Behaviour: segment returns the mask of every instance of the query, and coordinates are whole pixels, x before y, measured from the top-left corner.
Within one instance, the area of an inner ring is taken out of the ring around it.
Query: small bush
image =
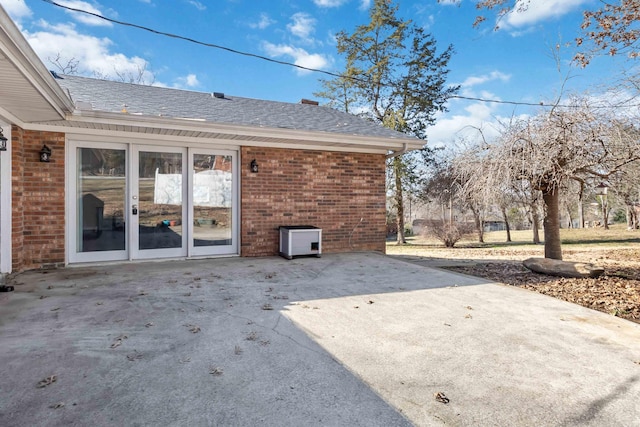
[[[472,233],[473,229],[467,224],[450,223],[442,220],[433,220],[425,224],[424,233],[426,235],[434,238],[442,242],[447,248],[453,248],[457,242],[466,236]]]

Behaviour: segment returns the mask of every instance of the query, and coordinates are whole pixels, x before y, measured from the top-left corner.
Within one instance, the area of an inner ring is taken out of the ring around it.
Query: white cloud
[[[249,26],[250,28],[259,29],[265,29],[274,23],[276,22],[270,18],[266,13],[261,13],[259,22],[254,23],[250,23]]]
[[[267,42],[263,42],[262,45],[263,50],[271,57],[288,57],[292,58],[294,64],[308,68],[317,69],[325,69],[329,64],[329,60],[321,54],[309,54],[306,50],[287,45],[277,45]],[[298,74],[305,74],[310,71],[297,68],[296,70]]]
[[[310,35],[315,31],[315,25],[317,21],[309,15],[303,12],[298,12],[291,17],[293,22],[287,25],[288,30],[294,35],[302,39],[308,39]]]
[[[24,0],[0,0],[0,3],[14,21],[31,16],[32,12],[26,4]]]
[[[199,86],[200,84],[195,74],[187,74],[189,75],[183,77],[179,77],[176,79],[177,83],[176,83],[175,87],[179,88],[190,87],[188,88],[193,88]]]
[[[63,62],[73,59],[78,62],[79,73],[85,75],[93,75],[118,80],[118,74],[122,76],[135,76],[143,71],[143,81],[154,82],[154,76],[148,69],[147,61],[137,56],[129,57],[123,54],[109,51],[113,42],[107,38],[101,38],[79,33],[73,24],[50,25],[43,21],[38,22],[44,30],[36,32],[30,32],[24,31],[24,36],[46,66],[51,68],[51,64],[48,58],[56,58],[59,54]]]
[[[478,141],[481,136],[479,130],[480,128],[487,139],[497,136],[497,115],[500,108],[500,104],[453,98],[449,102],[449,112],[437,114],[436,124],[427,130],[429,144],[433,146],[445,146],[453,144],[458,140]],[[509,78],[502,73],[495,71],[487,75],[478,77],[474,76],[468,78],[461,85],[461,96],[472,98],[478,98],[500,100],[499,96],[487,91],[473,92],[472,87],[492,80]]]
[[[328,8],[333,7],[338,7],[347,2],[349,0],[313,0],[314,3],[319,7],[324,7]]]
[[[360,3],[359,9],[362,10],[367,10],[370,8],[371,4],[371,0],[361,0]]]
[[[87,25],[96,26],[112,26],[111,22],[99,18],[85,13],[68,10],[64,10],[69,14],[77,21]],[[83,10],[103,17],[103,15],[99,10],[92,5],[84,1],[78,0],[57,0],[60,5],[76,9]]]
[[[507,14],[499,24],[503,28],[517,28],[532,25],[538,22],[559,17],[579,8],[584,4],[592,2],[589,0],[549,0],[528,2],[528,0],[519,0],[512,11]]]
[[[474,102],[465,108],[458,114],[439,114],[436,121],[435,125],[427,129],[427,141],[430,146],[449,146],[462,139],[468,141],[474,141],[480,138],[479,130],[481,129],[486,138],[492,138],[498,135],[495,124],[497,120],[492,115],[494,109],[484,103]]]
[[[207,8],[205,5],[198,1],[194,0],[188,0],[188,3],[195,7],[197,9],[201,11],[203,11],[207,9]]]
[[[464,80],[460,85],[461,86],[467,88],[486,83],[492,81],[499,80],[505,82],[510,80],[511,75],[507,74],[497,71],[492,71],[491,73],[479,76],[471,76]]]

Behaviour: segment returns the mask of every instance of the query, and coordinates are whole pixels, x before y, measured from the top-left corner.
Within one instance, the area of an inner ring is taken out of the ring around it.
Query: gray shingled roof
[[[214,94],[143,85],[125,83],[74,76],[57,76],[56,80],[62,88],[68,92],[80,110],[88,109],[88,103],[94,111],[121,112],[124,107],[129,114],[138,114],[158,117],[198,119],[213,123],[240,125],[308,131],[314,131],[385,138],[417,140],[416,138],[391,130],[371,121],[327,107],[305,104],[296,104],[237,97],[225,94],[224,98],[217,98]]]

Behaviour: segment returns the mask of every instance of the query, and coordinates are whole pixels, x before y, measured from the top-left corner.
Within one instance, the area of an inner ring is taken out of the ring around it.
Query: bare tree
[[[640,227],[637,209],[640,207],[640,162],[635,162],[624,166],[618,173],[611,176],[608,181],[611,188],[612,192],[625,207],[627,223],[628,229],[636,229]]]
[[[147,64],[146,62],[141,65],[136,63],[135,69],[119,69],[114,66],[113,75],[99,71],[94,71],[93,76],[98,79],[118,81],[120,82],[127,83],[145,85],[153,85],[156,79],[155,74],[147,69]]]
[[[94,78],[117,81],[136,84],[147,85],[154,85],[156,78],[155,73],[147,69],[149,63],[145,62],[141,64],[136,64],[135,69],[122,69],[115,67],[113,69],[113,74],[104,73],[101,71],[95,71],[92,73]],[[64,58],[61,53],[57,53],[55,57],[47,57],[48,62],[54,67],[54,71],[67,75],[77,75],[82,74],[80,67],[80,61],[74,58]]]
[[[618,117],[612,116],[608,110],[589,108],[590,99],[574,98],[568,102],[570,107],[557,107],[548,112],[542,112],[536,116],[512,122],[496,143],[488,147],[490,158],[495,159],[494,174],[511,182],[526,182],[533,190],[541,194],[545,209],[543,224],[545,235],[545,258],[562,259],[560,236],[560,191],[568,180],[587,180],[604,179],[616,173],[624,166],[640,159],[640,153],[634,134],[638,133],[632,125]]]
[[[78,69],[79,61],[72,57],[68,59],[62,57],[61,53],[58,52],[54,58],[48,57],[47,59],[50,64],[54,66],[55,70],[53,71],[59,71],[61,74],[72,75],[78,74]]]
[[[640,55],[640,50],[638,24],[640,20],[640,2],[636,0],[619,0],[615,2],[596,2],[599,6],[585,10],[580,28],[576,28],[576,33],[583,33],[575,37],[575,44],[584,50],[578,53],[574,59],[583,66],[588,65],[593,56],[599,53],[605,53],[611,55],[625,54],[633,59]],[[474,27],[478,27],[488,19],[486,12],[495,17],[494,29],[499,29],[502,19],[511,13],[522,13],[533,5],[546,1],[547,0],[479,0],[476,4],[476,8],[480,11],[473,24]]]

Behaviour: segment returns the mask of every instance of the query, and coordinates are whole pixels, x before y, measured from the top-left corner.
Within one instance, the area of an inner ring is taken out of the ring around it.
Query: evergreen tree
[[[436,112],[446,111],[446,102],[459,88],[446,85],[448,63],[453,53],[453,47],[449,46],[442,52],[438,54],[436,43],[432,36],[411,21],[398,18],[398,6],[391,0],[375,0],[370,10],[370,22],[357,27],[351,35],[342,30],[337,36],[337,52],[345,57],[345,68],[341,77],[331,80],[322,80],[323,90],[313,95],[330,100],[328,104],[365,117],[391,129],[425,139],[427,126],[434,124]],[[405,243],[404,225],[403,192],[416,181],[418,172],[417,164],[422,157],[416,153],[406,153],[389,158],[388,165],[397,213],[398,229],[398,244]]]

